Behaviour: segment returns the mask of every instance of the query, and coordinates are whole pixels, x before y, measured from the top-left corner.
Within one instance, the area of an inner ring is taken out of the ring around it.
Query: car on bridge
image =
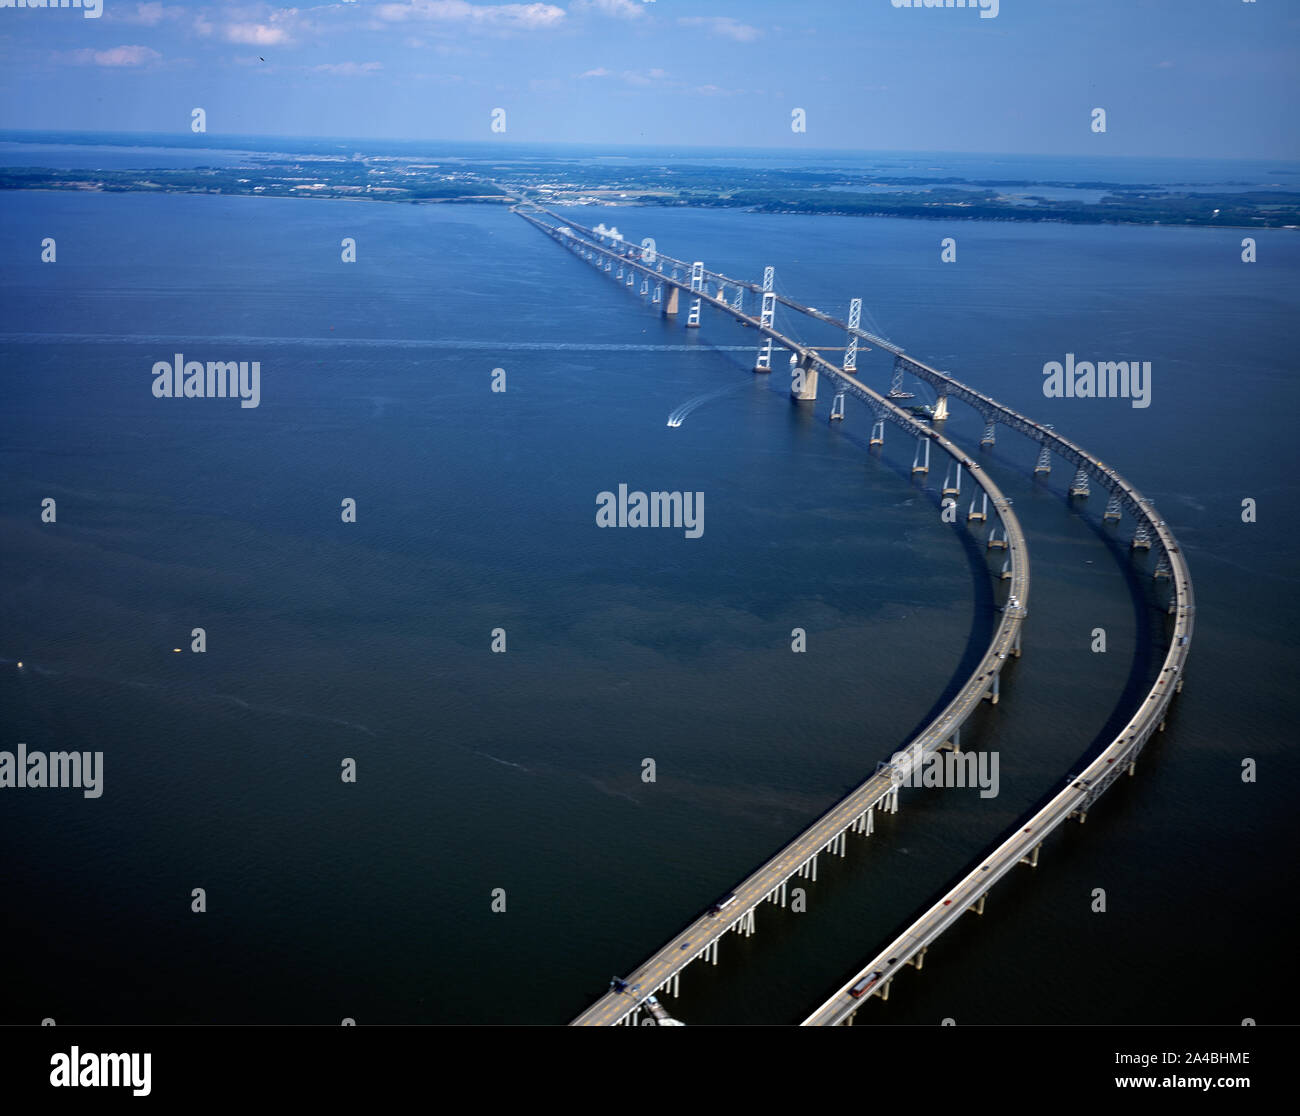
[[[860,998],[877,983],[883,974],[880,970],[875,970],[869,973],[848,990],[848,995],[854,998]]]
[[[712,905],[710,912],[711,917],[716,916],[736,901],[737,897],[737,893],[731,893]]]

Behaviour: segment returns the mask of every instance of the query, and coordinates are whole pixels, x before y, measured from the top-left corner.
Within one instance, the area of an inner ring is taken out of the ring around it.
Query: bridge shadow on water
[[[1149,551],[1130,551],[1127,540],[1121,538],[1121,524],[1088,513],[1086,504],[1050,487],[1048,478],[1036,475],[1032,480],[1035,494],[1064,507],[1070,517],[1084,524],[1114,559],[1127,589],[1135,621],[1133,649],[1124,685],[1103,724],[1074,762],[1070,772],[1079,771],[1116,738],[1138,710],[1160,671],[1172,623],[1167,613],[1168,601],[1164,588],[1150,577],[1155,559]],[[930,911],[955,880],[977,869],[990,849],[1007,840],[1035,813],[1059,792],[1069,773],[1062,771],[1060,780],[1044,790],[1026,808],[909,912],[877,945],[882,946]],[[995,885],[1004,901],[990,904],[978,923],[992,927],[1015,924],[1020,903],[1032,901],[1034,880],[1031,872],[1013,872]],[[1121,777],[1089,808],[1088,819],[1093,823],[1131,805],[1123,790],[1131,781]],[[943,937],[949,941],[948,956],[959,964],[961,945],[967,936],[980,933],[974,919],[960,919]],[[1023,461],[985,447],[980,457],[1024,479]],[[1158,758],[1165,736],[1156,731],[1145,745],[1142,755],[1149,760]],[[1079,825],[1068,823],[1052,834],[1067,850],[1075,843],[1069,838]],[[1167,716],[1171,729],[1176,721],[1178,702],[1172,703]],[[1025,532],[1032,565],[1033,535],[1026,525]],[[1036,591],[1041,594],[1044,578],[1036,582]]]

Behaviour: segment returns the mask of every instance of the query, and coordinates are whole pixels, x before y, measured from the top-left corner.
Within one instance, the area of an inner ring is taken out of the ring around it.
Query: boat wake
[[[668,416],[667,425],[671,427],[678,427],[692,413],[706,403],[735,392],[744,387],[744,383],[733,385],[694,397],[677,408]]]

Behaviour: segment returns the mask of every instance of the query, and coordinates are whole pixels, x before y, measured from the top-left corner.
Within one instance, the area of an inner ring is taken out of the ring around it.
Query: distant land
[[[979,220],[1262,228],[1300,228],[1300,191],[1234,181],[1206,190],[1149,183],[978,178],[877,174],[855,169],[746,166],[731,160],[688,162],[585,157],[496,156],[489,150],[435,154],[437,144],[405,145],[399,153],[367,154],[339,141],[278,141],[298,148],[290,154],[232,139],[223,142],[240,146],[217,149],[213,143],[187,146],[168,136],[171,149],[213,150],[215,165],[122,169],[121,154],[137,150],[142,163],[150,158],[146,137],[81,137],[74,142],[112,148],[118,156],[116,169],[53,168],[36,165],[0,167],[0,189],[177,193],[374,200],[394,202],[510,204],[523,198],[549,205],[728,207],[765,213]],[[64,135],[21,140],[56,145],[72,142]]]

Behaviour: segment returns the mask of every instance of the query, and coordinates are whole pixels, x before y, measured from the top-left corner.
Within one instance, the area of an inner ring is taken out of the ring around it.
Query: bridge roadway
[[[1194,608],[1188,574],[1182,554],[1175,548],[1172,553],[1173,581],[1177,601],[1173,637],[1160,674],[1137,713],[1109,745],[1042,808],[1018,825],[1015,833],[987,853],[979,865],[952,885],[931,908],[870,959],[802,1023],[806,1026],[829,1026],[851,1021],[855,1013],[872,995],[887,995],[890,982],[909,963],[919,968],[926,949],[968,910],[983,911],[984,899],[993,885],[1021,862],[1037,867],[1039,849],[1046,837],[1072,816],[1084,820],[1089,807],[1125,769],[1132,775],[1136,757],[1155,730],[1163,729],[1168,706],[1182,686],[1184,666],[1192,632]],[[848,991],[873,971],[881,975],[863,998],[854,999]]]
[[[1072,816],[1083,821],[1089,808],[1125,769],[1133,775],[1136,758],[1153,732],[1164,729],[1168,708],[1175,694],[1181,690],[1194,626],[1194,597],[1188,567],[1173,534],[1144,497],[1113,470],[1088,457],[1091,466],[1118,486],[1126,506],[1136,509],[1168,558],[1173,595],[1170,612],[1174,617],[1171,639],[1160,673],[1140,707],[1113,741],[1059,792],[981,859],[981,864],[952,885],[931,908],[869,960],[803,1022],[804,1026],[825,1026],[849,1022],[870,996],[887,995],[890,982],[909,962],[919,967],[927,948],[970,908],[982,914],[984,898],[992,886],[1022,861],[1037,867],[1038,850],[1046,837]],[[871,972],[882,974],[864,997],[855,1000],[848,991]]]
[[[676,988],[681,971],[695,960],[717,959],[717,942],[729,931],[753,933],[755,908],[764,901],[785,903],[785,884],[796,874],[816,879],[816,861],[821,852],[847,852],[847,831],[871,833],[876,807],[896,811],[898,772],[892,764],[880,764],[875,773],[732,889],[735,898],[722,913],[704,912],[626,977],[626,992],[609,992],[574,1020],[573,1025],[614,1025],[634,1017],[647,997],[667,987]],[[999,676],[1009,657],[1019,655],[1021,625],[1026,615],[1029,589],[1029,564],[1023,532],[1011,506],[996,484],[976,466],[969,474],[988,497],[1005,531],[1010,575],[1009,599],[1019,604],[1005,608],[985,655],[955,698],[905,748],[914,760],[957,741],[960,727],[985,697],[997,698]],[[937,446],[961,466],[965,452],[856,379],[784,335],[714,297],[708,296],[623,256],[563,234],[532,215],[516,210],[521,216],[569,247],[615,258],[654,279],[672,285],[745,322],[796,354],[800,360],[833,378],[843,389],[869,402],[876,413]]]

